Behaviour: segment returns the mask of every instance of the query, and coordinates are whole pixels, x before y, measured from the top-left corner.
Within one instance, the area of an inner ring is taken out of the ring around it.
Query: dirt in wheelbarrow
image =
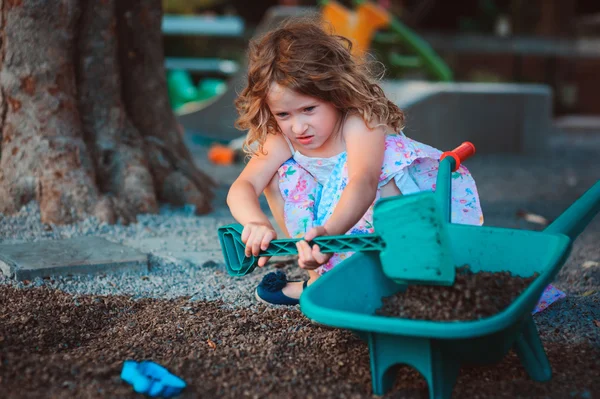
[[[479,272],[473,273],[468,266],[457,267],[455,282],[453,286],[410,285],[405,291],[383,298],[381,307],[375,312],[380,315],[412,319],[439,321],[458,321],[475,320],[488,317],[498,313],[506,308],[537,278],[537,273],[530,277],[520,277],[507,272]]]
[[[271,398],[372,398],[368,348],[365,343],[349,332],[315,325],[296,308],[274,308],[261,305],[242,309],[230,309],[220,302],[190,302],[186,297],[174,300],[132,299],[125,297],[76,296],[45,288],[18,289],[0,285],[0,398],[141,398],[119,377],[123,360],[154,360],[185,380],[188,385],[180,397],[185,398]],[[575,344],[565,341],[545,345],[555,374],[549,383],[530,381],[515,355],[510,354],[500,365],[463,369],[454,390],[454,397],[466,398],[565,397],[591,397],[600,390],[600,348],[586,344]],[[399,373],[394,387],[385,398],[427,398],[427,387],[420,375],[412,369],[402,368]]]

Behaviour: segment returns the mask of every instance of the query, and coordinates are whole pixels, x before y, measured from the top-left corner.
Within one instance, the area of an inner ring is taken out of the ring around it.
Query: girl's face
[[[339,123],[341,119],[341,112],[332,104],[316,98],[304,95],[278,84],[274,82],[268,94],[266,102],[280,129],[296,146],[314,153],[327,150],[330,146],[335,145],[335,140],[330,140],[339,129]]]

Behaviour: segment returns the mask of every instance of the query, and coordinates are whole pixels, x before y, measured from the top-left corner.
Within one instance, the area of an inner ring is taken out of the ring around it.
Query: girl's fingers
[[[296,244],[296,246],[298,254],[298,264],[300,268],[303,268],[304,266],[304,256],[303,258],[301,243],[303,241],[298,241]]]
[[[274,231],[270,230],[268,230],[263,237],[261,242],[260,245],[260,249],[263,251],[267,250],[269,244],[272,240],[276,238],[276,235]]]
[[[318,264],[323,264],[327,262],[329,257],[329,255],[321,253],[318,245],[314,245],[312,249],[312,255],[315,260]]]
[[[310,241],[316,237],[328,235],[327,230],[326,231],[324,226],[316,226],[309,230],[308,231],[304,236],[305,241]]]
[[[306,242],[304,241],[299,241],[296,246],[297,246],[299,258],[304,262],[306,262],[310,257],[310,255],[307,256],[307,250],[308,246]]]
[[[253,252],[254,256],[259,256],[261,251],[267,249],[270,242],[275,236],[275,232],[270,229],[266,227],[262,227],[257,230],[255,237],[254,235]]]
[[[250,255],[259,256],[261,250],[266,250],[272,240],[276,238],[276,234],[274,230],[268,226],[251,223],[244,227],[241,236],[242,242],[246,245],[245,250],[245,256],[249,257]]]
[[[296,246],[297,246],[299,258],[299,265],[301,268],[305,268],[312,261],[311,250],[307,242],[302,240],[302,241],[297,242]]]
[[[253,255],[256,256],[258,255],[258,250],[260,247],[260,241],[257,236],[258,232],[254,229],[253,229],[249,236],[247,241],[246,244],[246,256],[248,257]],[[256,253],[255,251],[256,248]]]
[[[326,235],[327,233],[324,227],[322,226],[317,226],[312,228],[306,233],[306,234],[304,238],[306,241],[310,241],[319,236]]]
[[[260,253],[261,248],[262,237],[260,237],[260,234],[255,234],[255,235],[253,238],[252,249],[252,253],[254,256],[258,256]]]
[[[304,238],[306,241],[310,241],[314,239],[317,235],[318,237],[318,232],[316,227],[313,227],[305,234]]]
[[[245,244],[246,244],[245,251],[245,255],[246,257],[250,257],[252,254],[252,242],[251,237],[252,239],[252,235],[250,232],[248,236],[246,239]]]
[[[245,227],[242,232],[241,237],[241,239],[243,243],[247,243],[247,241],[252,231],[252,229],[248,227]]]
[[[266,264],[270,258],[271,257],[260,257],[258,261],[258,265],[259,267],[263,267]]]

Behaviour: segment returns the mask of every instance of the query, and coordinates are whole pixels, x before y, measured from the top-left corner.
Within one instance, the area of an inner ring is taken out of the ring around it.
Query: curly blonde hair
[[[247,85],[239,95],[235,102],[239,117],[236,122],[236,127],[241,130],[249,130],[245,144],[246,151],[251,154],[250,146],[256,142],[261,153],[268,134],[275,134],[281,132],[266,102],[267,95],[272,84],[276,83],[304,95],[314,97],[332,104],[343,113],[355,113],[362,116],[368,126],[379,125],[387,125],[395,131],[402,129],[404,122],[404,115],[397,105],[387,99],[381,87],[377,84],[369,63],[352,55],[352,43],[347,38],[324,31],[322,22],[314,22],[303,20],[288,20],[280,27],[250,42],[248,54],[248,70]]]

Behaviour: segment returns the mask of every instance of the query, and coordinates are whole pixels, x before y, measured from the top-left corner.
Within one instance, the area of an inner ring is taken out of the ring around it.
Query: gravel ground
[[[233,310],[225,309],[220,301],[190,303],[186,298],[167,300],[142,299],[137,301],[117,296],[104,297],[82,296],[74,300],[73,296],[43,287],[24,290],[0,285],[0,301],[10,306],[11,311],[0,310],[0,393],[6,398],[142,398],[132,394],[131,387],[118,378],[124,359],[151,359],[167,367],[190,385],[182,392],[181,398],[372,398],[368,350],[364,343],[347,331],[325,328],[312,324],[295,308],[274,308],[261,305]],[[558,341],[545,341],[545,348],[553,368],[553,379],[548,382],[532,382],[513,353],[497,365],[462,368],[452,395],[456,398],[593,398],[600,390],[600,351],[587,343],[574,343],[557,336]],[[414,370],[403,368],[399,373],[394,387],[384,398],[427,398],[427,389],[424,379]]]
[[[146,275],[121,273],[93,276],[72,276],[37,279],[26,284],[0,277],[0,290],[10,290],[23,288],[53,292],[66,292],[75,300],[91,295],[124,295],[144,304],[148,297],[164,301],[164,306],[179,306],[181,300],[201,306],[211,306],[203,301],[219,301],[218,309],[231,311],[257,312],[265,306],[256,304],[252,291],[268,269],[258,270],[244,278],[231,278],[226,273],[216,234],[217,227],[233,221],[224,203],[227,187],[239,172],[239,166],[213,167],[205,160],[206,148],[191,145],[201,167],[215,177],[221,185],[215,202],[215,213],[201,217],[193,216],[193,209],[161,209],[160,215],[140,215],[137,223],[129,226],[109,226],[90,219],[71,226],[48,226],[40,224],[38,205],[31,203],[14,216],[0,216],[0,243],[21,242],[89,235],[101,236],[111,241],[139,247],[138,242],[153,242],[150,252],[150,271]],[[517,216],[519,211],[536,213],[551,221],[600,177],[600,135],[561,136],[554,140],[549,148],[534,156],[502,155],[478,155],[466,163],[477,181],[487,226],[491,225],[538,230],[544,227]],[[600,217],[597,217],[575,242],[571,256],[557,277],[555,285],[568,293],[568,297],[534,317],[551,358],[556,379],[564,384],[575,381],[569,370],[583,351],[588,355],[600,359],[600,251],[597,244],[600,240]],[[5,346],[0,335],[1,355],[11,356],[31,349]],[[345,397],[363,397],[370,388],[361,385],[360,389],[341,390]],[[158,360],[172,359],[159,349],[137,353]],[[572,391],[587,397],[598,387],[590,385],[579,391],[571,384]],[[598,372],[598,365],[586,358],[579,367]],[[283,268],[294,278],[302,275],[292,264]],[[298,310],[290,309],[298,325],[304,325]],[[12,376],[0,370],[0,386]],[[193,392],[208,396],[217,391],[201,391],[197,385]],[[494,386],[500,389],[511,385],[510,378]],[[146,334],[159,333],[157,324],[151,326]],[[266,391],[250,389],[249,393],[260,396]],[[57,360],[52,356],[37,359],[42,362]],[[94,345],[108,345],[105,337]],[[287,311],[277,310],[279,317],[286,317]],[[347,384],[362,383],[368,380],[364,378]],[[125,390],[111,393],[119,398]],[[80,397],[95,397],[89,391]],[[540,397],[562,397],[547,393]],[[186,260],[186,254],[193,256],[193,261]],[[222,396],[234,396],[230,390]],[[120,350],[119,355],[132,354]],[[492,372],[492,380],[500,378]],[[197,376],[191,379],[200,384]],[[315,381],[328,384],[328,380]],[[557,366],[562,374],[556,374]]]

